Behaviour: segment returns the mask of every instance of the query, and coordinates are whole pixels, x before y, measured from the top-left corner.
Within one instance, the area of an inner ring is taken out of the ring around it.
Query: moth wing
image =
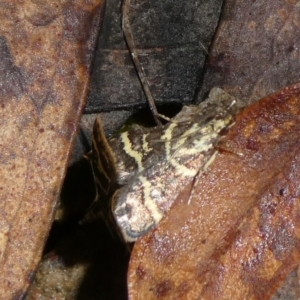
[[[118,175],[117,160],[115,155],[109,144],[104,132],[101,120],[99,117],[95,120],[93,128],[92,145],[92,149],[91,162],[95,180],[97,191],[99,195],[108,195],[113,187],[116,183]]]

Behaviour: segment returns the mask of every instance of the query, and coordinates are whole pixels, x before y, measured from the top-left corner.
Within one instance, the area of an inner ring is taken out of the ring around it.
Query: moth
[[[210,93],[208,99],[196,106],[184,106],[181,112],[167,124],[148,129],[137,126],[109,140],[105,137],[100,118],[96,119],[93,130],[91,161],[97,190],[97,200],[94,205],[107,223],[116,225],[117,230],[125,241],[134,241],[155,227],[169,209],[179,193],[187,184],[201,176],[213,161],[217,152],[215,147],[225,129],[232,123],[239,108],[236,100],[219,88],[213,88]],[[127,45],[154,118],[157,124],[160,124],[159,117],[146,75],[138,57],[129,21],[130,0],[124,0],[123,5],[122,26]]]
[[[213,161],[217,152],[216,146],[225,129],[233,123],[235,116],[240,109],[236,100],[220,88],[212,88],[208,98],[197,106],[184,106],[180,113],[170,120],[168,124],[151,128],[146,128],[139,126],[135,126],[130,130],[108,140],[104,133],[100,118],[96,119],[93,130],[92,149],[91,161],[97,190],[97,201],[101,207],[101,211],[105,219],[116,224],[124,240],[131,242],[145,234],[156,226],[170,208],[180,191],[189,183],[202,175]]]

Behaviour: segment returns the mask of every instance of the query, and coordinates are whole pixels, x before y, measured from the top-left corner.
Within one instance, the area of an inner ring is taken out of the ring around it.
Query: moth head
[[[116,222],[120,230],[125,241],[132,242],[136,240],[140,237],[144,235],[153,228],[157,224],[148,208],[144,205],[139,196],[142,195],[142,191],[139,193],[130,191],[128,186],[125,186],[120,189],[116,191],[112,198],[112,211]]]

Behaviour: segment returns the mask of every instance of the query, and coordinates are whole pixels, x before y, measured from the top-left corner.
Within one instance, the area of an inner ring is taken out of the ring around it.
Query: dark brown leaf
[[[194,98],[203,67],[207,51],[219,19],[222,1],[208,0],[204,1],[184,0],[153,0],[151,1],[131,1],[129,12],[129,20],[132,28],[133,38],[139,54],[139,58],[146,72],[152,93],[157,103],[172,102],[190,103]],[[89,98],[86,111],[90,112],[109,111],[116,109],[139,107],[147,105],[143,92],[123,37],[121,26],[121,0],[112,0],[107,2],[105,17],[98,44]]]
[[[297,0],[283,1],[279,0],[271,1],[246,1],[226,0],[224,4],[221,20],[209,56],[207,64],[207,71],[204,77],[203,88],[199,96],[199,100],[205,98],[206,93],[214,86],[220,87],[232,95],[249,104],[288,85],[299,82],[300,56],[300,42],[298,35],[300,28],[300,7]]]

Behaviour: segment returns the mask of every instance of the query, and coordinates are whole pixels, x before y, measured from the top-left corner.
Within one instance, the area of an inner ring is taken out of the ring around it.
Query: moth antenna
[[[122,10],[122,27],[126,42],[132,59],[144,92],[155,121],[157,125],[162,125],[159,119],[160,115],[157,110],[154,99],[150,90],[150,86],[145,73],[144,69],[139,60],[137,50],[135,46],[133,37],[129,20],[130,0],[124,0]]]

